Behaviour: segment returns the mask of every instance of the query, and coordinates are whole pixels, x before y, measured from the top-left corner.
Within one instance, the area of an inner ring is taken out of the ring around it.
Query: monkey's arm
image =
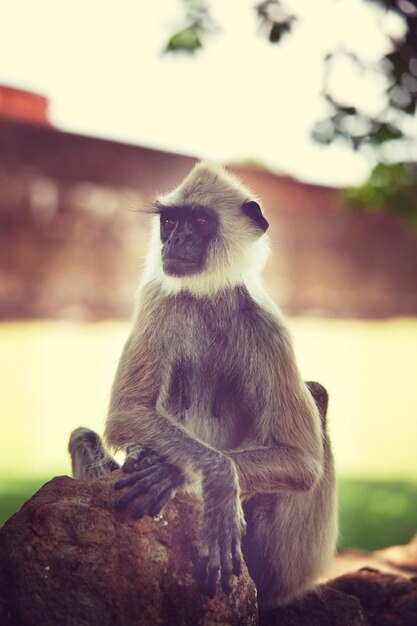
[[[182,469],[185,480],[194,481],[203,479],[208,465],[215,463],[227,466],[233,474],[234,466],[223,454],[195,437],[176,420],[171,418],[165,407],[165,401],[169,393],[169,380],[164,382],[160,364],[164,361],[163,355],[157,351],[152,343],[152,332],[143,332],[138,336],[132,335],[127,341],[120,360],[112,390],[109,410],[105,430],[105,437],[110,445],[129,452],[137,446],[142,449],[147,448]]]
[[[244,366],[244,372],[248,397],[253,417],[253,435],[240,448],[224,451],[234,462],[238,471],[241,491],[245,494],[309,491],[322,476],[324,459],[323,436],[327,406],[327,391],[317,383],[303,383],[296,362],[291,338],[287,329],[278,319],[268,328],[269,332],[258,337],[259,343],[254,347]],[[255,354],[262,357],[262,368],[250,355]]]
[[[145,345],[141,345],[140,351],[129,341],[122,356],[113,388],[109,414],[106,425],[106,439],[114,447],[125,449],[133,442],[149,449],[161,456],[164,462],[134,473],[119,483],[120,487],[131,487],[122,501],[122,505],[141,496],[139,503],[135,502],[133,511],[154,513],[157,500],[149,500],[156,485],[157,497],[164,498],[164,489],[172,489],[172,471],[177,472],[178,481],[200,483],[203,493],[200,532],[204,557],[208,567],[208,591],[211,596],[215,594],[217,574],[221,570],[221,583],[224,591],[230,591],[231,573],[240,574],[242,564],[241,541],[246,526],[240,500],[238,475],[234,463],[225,455],[194,437],[164,411],[162,400],[155,403],[157,395],[164,397],[159,388],[160,373]],[[164,475],[165,467],[169,466],[168,475]]]
[[[312,440],[308,446],[303,445],[303,441],[297,441],[295,437],[290,444],[275,440],[268,445],[252,446],[245,449],[227,450],[226,455],[233,460],[238,472],[240,488],[243,495],[252,495],[257,493],[304,492],[309,490],[315,485],[322,475],[323,469],[323,439],[317,440],[313,433]]]
[[[149,407],[136,406],[129,411],[125,410],[114,411],[110,416],[106,428],[107,441],[116,446],[123,446],[125,441],[138,441],[160,454],[171,468],[190,482],[200,481],[203,494],[202,504],[203,508],[200,523],[200,536],[202,543],[202,556],[207,561],[208,577],[208,594],[214,597],[218,572],[221,571],[221,583],[223,591],[229,592],[232,573],[240,575],[243,559],[241,548],[241,540],[245,532],[246,526],[240,502],[239,483],[235,464],[225,455],[191,436],[187,431],[171,421],[168,417]],[[153,502],[151,489],[155,479],[160,485],[158,489],[158,497],[164,498],[164,489],[170,489],[169,478],[163,474],[164,464],[138,472],[119,482],[119,487],[133,486],[132,490],[120,499],[121,508],[142,493],[144,497],[135,507],[138,517],[144,513],[146,507],[150,514],[156,514],[159,500]],[[161,482],[157,473],[161,473]]]
[[[321,473],[321,467],[315,461],[308,463],[310,457],[304,455],[298,450],[277,442],[273,445],[268,446],[250,447],[237,450],[230,450],[225,453],[234,461],[238,471],[241,491],[242,495],[250,496],[259,493],[273,493],[283,491],[308,491],[314,484]],[[315,402],[321,418],[322,435],[325,436],[328,400],[327,390],[317,382],[307,382],[306,384]]]
[[[312,488],[321,475],[321,466],[312,458],[307,457],[297,449],[278,443],[273,446],[269,446],[239,450],[226,451],[227,456],[233,460],[238,472],[240,488],[242,496],[250,496],[258,493],[301,492],[307,491]]]

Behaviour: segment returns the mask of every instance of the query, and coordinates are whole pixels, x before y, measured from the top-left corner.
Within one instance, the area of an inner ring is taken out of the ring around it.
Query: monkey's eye
[[[208,225],[209,221],[206,217],[202,216],[197,216],[193,218],[193,220],[194,224],[198,226],[204,226]]]
[[[177,220],[171,217],[162,217],[161,220],[162,226],[163,224],[164,229],[169,230],[171,231],[175,229],[177,222]]]

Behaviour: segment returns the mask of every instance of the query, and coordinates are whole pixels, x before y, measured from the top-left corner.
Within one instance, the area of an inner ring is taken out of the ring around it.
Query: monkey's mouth
[[[190,274],[198,273],[201,269],[201,265],[198,259],[192,258],[183,257],[176,255],[169,254],[171,255],[163,257],[163,269],[165,273],[169,275],[180,276]]]
[[[198,263],[196,259],[174,255],[170,254],[172,255],[167,256],[164,258],[164,262],[167,261],[172,261],[174,262],[179,261],[194,264]]]

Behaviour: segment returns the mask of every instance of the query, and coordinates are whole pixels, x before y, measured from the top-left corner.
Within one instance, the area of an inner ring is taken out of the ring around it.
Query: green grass
[[[37,492],[48,479],[38,479],[34,480],[10,480],[2,483],[2,488],[0,492],[0,526],[2,526],[12,515],[18,511],[25,502]]]
[[[340,549],[353,547],[373,550],[392,545],[398,545],[408,543],[417,532],[417,484],[403,481],[367,481],[344,479],[340,479],[338,485],[339,507],[339,538],[338,545]]]

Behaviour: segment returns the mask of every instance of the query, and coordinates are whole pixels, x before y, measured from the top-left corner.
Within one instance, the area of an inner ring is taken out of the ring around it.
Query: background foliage
[[[402,217],[410,227],[417,228],[417,164],[414,159],[412,146],[417,143],[417,0],[362,0],[377,5],[381,11],[394,13],[401,21],[403,34],[396,38],[387,36],[390,51],[375,63],[370,63],[347,49],[329,50],[324,59],[324,74],[322,95],[327,105],[328,113],[324,119],[318,120],[311,132],[315,141],[327,145],[337,141],[347,142],[353,150],[372,152],[372,158],[376,163],[367,181],[359,188],[346,190],[347,206],[353,210],[382,211],[394,211]],[[210,11],[210,3],[202,0],[185,0],[184,26],[173,34],[166,45],[165,53],[194,53],[209,43],[210,37],[222,30]],[[357,102],[357,94],[353,93],[351,101],[341,101],[332,91],[331,83],[341,58],[347,59],[366,77],[378,76],[383,78],[385,86],[378,109],[371,112],[363,109]],[[297,23],[302,17],[292,10],[291,0],[284,4],[278,0],[265,0],[254,6],[254,19],[258,19],[261,30],[272,44],[279,44],[285,36],[297,36]]]

